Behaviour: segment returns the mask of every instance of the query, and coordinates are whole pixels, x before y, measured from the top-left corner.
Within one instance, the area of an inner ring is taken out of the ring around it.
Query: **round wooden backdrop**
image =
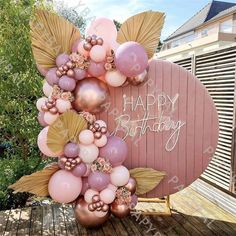
[[[151,60],[149,65],[148,80],[144,85],[138,87],[129,85],[121,88],[112,88],[110,102],[106,107],[106,111],[101,114],[100,118],[107,121],[110,132],[121,137],[125,138],[129,149],[129,154],[125,164],[129,169],[140,167],[149,167],[166,172],[166,176],[156,188],[147,194],[147,197],[162,197],[176,192],[186,187],[193,182],[203,173],[210,161],[214,153],[217,144],[219,128],[217,112],[213,101],[205,88],[197,78],[185,69],[175,64],[160,60]]]

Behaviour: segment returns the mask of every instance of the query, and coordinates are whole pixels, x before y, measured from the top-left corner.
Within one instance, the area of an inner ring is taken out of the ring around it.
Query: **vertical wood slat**
[[[235,114],[236,102],[234,98],[236,93],[235,80],[236,52],[236,46],[199,55],[180,60],[174,62],[195,74],[198,78],[205,86],[211,95],[218,111],[219,117],[220,132],[219,139],[219,144],[211,162],[207,169],[202,176],[209,181],[234,193],[236,192],[236,152],[235,154],[236,144],[235,140],[236,136],[236,123]],[[204,147],[206,152],[211,151],[210,148]],[[203,145],[205,140],[211,138],[206,136],[203,139]],[[210,121],[205,121],[206,124],[210,125]],[[229,149],[230,145],[230,151],[225,152],[225,149]],[[225,130],[232,131],[226,133]],[[232,109],[227,109],[228,107],[232,107]]]

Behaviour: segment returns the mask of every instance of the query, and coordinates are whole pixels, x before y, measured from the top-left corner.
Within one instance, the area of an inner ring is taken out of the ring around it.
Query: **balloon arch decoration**
[[[145,147],[146,152],[140,156],[143,143],[138,144],[132,139],[141,129],[138,123],[139,119],[127,124],[124,116],[118,116],[115,111],[119,105],[123,101],[121,113],[128,112],[132,117],[136,114],[140,115],[143,107],[155,116],[161,109],[151,108],[156,97],[150,92],[150,88],[164,88],[164,82],[173,84],[172,93],[174,86],[174,81],[170,82],[172,77],[167,75],[158,76],[159,71],[165,72],[165,68],[183,73],[193,81],[197,80],[193,76],[176,66],[152,59],[154,53],[159,42],[160,34],[164,20],[164,14],[157,12],[144,12],[130,18],[123,23],[118,33],[112,20],[103,17],[97,18],[87,27],[85,36],[81,36],[79,30],[66,20],[52,13],[42,10],[36,10],[34,18],[31,23],[31,32],[32,48],[38,69],[45,78],[43,86],[44,97],[38,99],[37,103],[38,115],[38,121],[43,128],[38,136],[38,147],[45,156],[58,159],[43,170],[24,177],[10,187],[17,192],[28,192],[41,196],[49,196],[57,202],[62,203],[75,204],[76,217],[82,226],[89,227],[98,226],[106,222],[111,214],[120,218],[127,216],[132,208],[136,206],[138,200],[137,195],[143,195],[149,193],[161,197],[176,191],[166,177],[171,171],[164,162],[162,166],[155,162],[155,144],[149,148]],[[165,119],[164,131],[175,130],[166,144],[162,143],[160,149],[165,145],[165,152],[172,152],[181,136],[180,130],[187,128],[184,121],[171,120],[169,115],[169,120]],[[213,126],[206,133],[214,136],[211,141],[214,150],[218,129],[214,106],[207,93],[205,107],[212,115]],[[140,132],[140,137],[146,137],[145,145],[150,145],[160,130],[156,129],[157,124],[147,127],[145,132]],[[205,162],[194,175],[186,181],[186,186],[199,176],[209,162]],[[164,104],[165,95],[162,91],[162,99],[158,100],[158,108]],[[132,103],[126,99],[133,99],[135,93],[138,100]],[[172,96],[172,105],[178,100],[178,96]],[[123,128],[114,126],[118,119],[120,127],[124,123]],[[146,102],[142,102],[141,95],[146,95]],[[147,129],[154,135],[148,138]],[[150,86],[149,82],[154,79],[154,84]],[[205,94],[204,87],[199,86]],[[149,163],[148,157],[154,159]],[[171,107],[172,113],[175,109]]]

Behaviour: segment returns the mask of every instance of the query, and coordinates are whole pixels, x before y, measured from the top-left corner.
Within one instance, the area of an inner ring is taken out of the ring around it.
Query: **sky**
[[[191,17],[195,14],[212,0],[55,0],[58,1],[63,1],[65,5],[75,8],[79,12],[86,15],[87,18],[90,19],[97,16],[104,16],[109,18],[114,19],[122,23],[128,18],[135,14],[145,11],[149,10],[165,12],[166,18],[163,30],[161,36],[162,40],[166,38],[184,23]],[[222,0],[220,1],[231,2],[236,3],[236,0]]]

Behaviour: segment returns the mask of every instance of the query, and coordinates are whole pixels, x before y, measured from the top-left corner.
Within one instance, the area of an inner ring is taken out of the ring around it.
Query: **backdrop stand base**
[[[152,215],[167,216],[171,216],[172,214],[170,204],[170,197],[169,195],[166,197],[161,199],[159,198],[138,198],[138,202],[153,203],[163,203],[165,206],[165,211],[150,212],[146,211],[148,212],[140,212],[144,215]]]

